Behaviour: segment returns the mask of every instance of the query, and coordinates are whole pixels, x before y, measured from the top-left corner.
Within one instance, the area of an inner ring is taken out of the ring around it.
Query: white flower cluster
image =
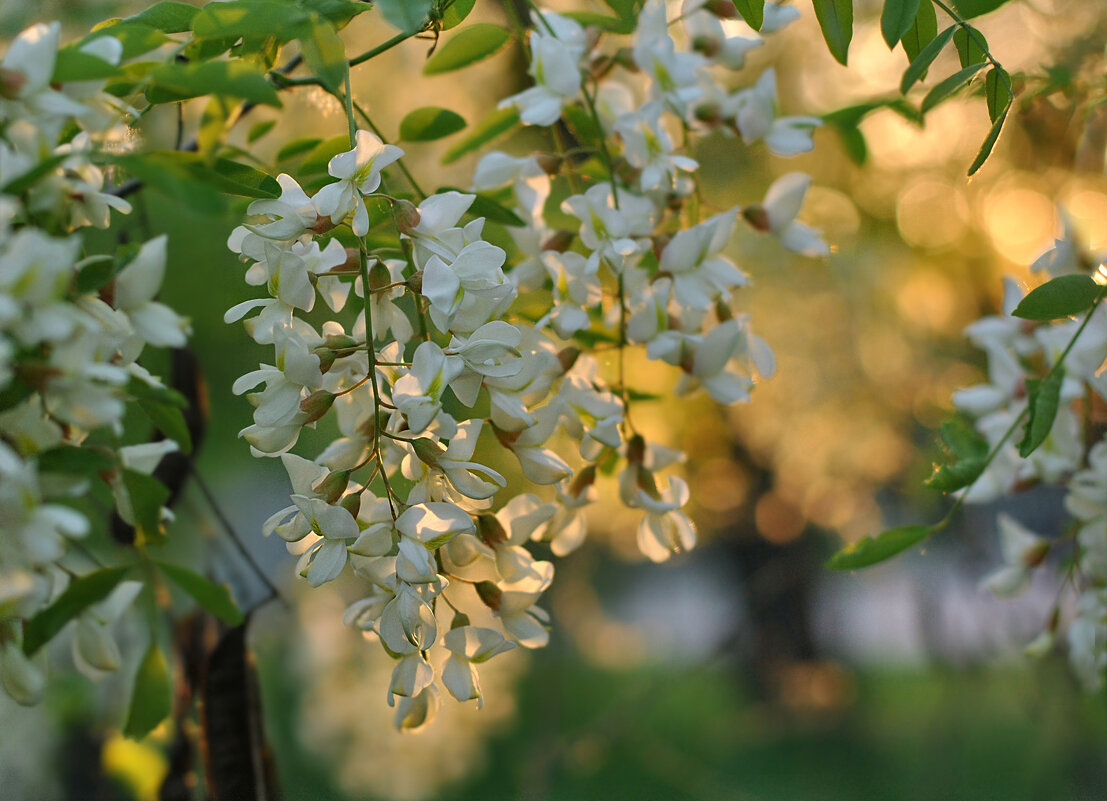
[[[31,660],[23,651],[24,622],[63,592],[70,578],[63,561],[69,540],[87,535],[90,521],[63,501],[87,493],[89,477],[71,469],[80,448],[89,454],[113,488],[120,517],[133,523],[123,469],[149,473],[174,442],[118,447],[126,403],[137,391],[166,392],[165,387],[136,362],[146,345],[183,346],[188,323],[155,299],[165,270],[166,237],[149,240],[122,266],[111,256],[86,254],[78,228],[108,227],[111,209],[127,214],[130,204],[104,190],[104,175],[96,163],[104,144],[121,142],[125,106],[102,90],[103,81],[55,81],[54,75],[59,45],[59,23],[35,25],[17,36],[0,62],[0,680],[8,694],[24,705],[38,701],[44,686],[42,659]],[[75,663],[93,676],[119,667],[120,655],[108,627],[142,588],[141,582],[121,582],[109,597],[80,614],[73,639]],[[80,46],[81,55],[118,65],[122,54],[121,42],[105,34]],[[95,446],[86,440],[97,432]]]
[[[346,622],[377,638],[396,663],[388,694],[401,729],[427,722],[438,704],[439,681],[459,702],[482,698],[475,666],[515,646],[538,648],[548,643],[548,615],[537,604],[555,575],[552,563],[535,559],[526,544],[543,541],[555,557],[568,554],[584,541],[597,473],[617,471],[620,501],[641,514],[637,540],[644,555],[657,562],[694,546],[696,530],[683,511],[690,493],[681,477],[658,478],[684,455],[644,438],[632,424],[622,362],[625,348],[641,346],[649,358],[678,368],[680,395],[701,388],[724,405],[747,400],[756,377],[773,373],[772,352],[731,309],[731,293],[749,280],[723,253],[740,215],[757,230],[776,234],[788,248],[814,255],[827,252],[817,233],[795,221],[811,179],[797,173],[779,179],[760,206],[725,211],[701,222],[690,206],[698,164],[678,151],[669,127],[691,132],[723,128],[783,155],[809,151],[816,119],[778,117],[771,70],[749,88],[728,94],[712,70],[742,67],[744,53],[761,42],[726,35],[721,21],[696,2],[686,2],[683,18],[691,50],[678,50],[659,0],[644,6],[625,70],[601,50],[595,32],[553,12],[535,12],[529,42],[533,87],[505,101],[527,125],[561,125],[563,114],[592,120],[601,143],[580,143],[607,172],[596,180],[569,155],[521,157],[489,152],[477,165],[471,194],[443,190],[415,204],[383,194],[381,171],[404,154],[367,131],[357,131],[353,149],[330,160],[331,182],[310,197],[291,176],[280,175],[281,198],[253,203],[254,222],[235,229],[227,244],[249,264],[245,279],[270,295],[231,308],[226,321],[243,320],[254,341],[274,348],[274,360],[238,380],[233,391],[248,394],[255,422],[241,433],[257,455],[281,456],[293,488],[292,503],[264,525],[300,556],[299,573],[315,587],[336,579],[349,567],[367,594],[348,608]],[[514,254],[485,240],[476,201],[504,197],[522,226],[509,226]],[[301,432],[329,415],[339,434],[312,461],[290,453]],[[559,230],[544,214],[552,191],[551,173],[566,175],[576,191],[560,205],[575,229]],[[507,493],[505,476],[489,464],[497,449],[510,452],[536,493]],[[619,377],[606,376],[586,349],[598,340],[619,353]],[[364,236],[378,224],[393,224],[402,246],[372,249]],[[352,300],[345,324],[332,317],[316,328],[301,315],[313,311],[318,294],[336,318]],[[373,219],[382,199],[391,204],[391,222]],[[560,453],[551,445],[568,439],[574,451]],[[445,659],[432,666],[432,646]]]
[[[1038,482],[1064,485],[1068,491],[1063,504],[1074,523],[1062,538],[1043,538],[1005,514],[999,517],[999,535],[1004,564],[981,583],[999,597],[1012,597],[1028,586],[1031,570],[1044,563],[1049,552],[1070,538],[1076,543],[1071,581],[1079,593],[1075,614],[1068,626],[1069,656],[1075,671],[1090,689],[1101,687],[1107,663],[1107,418],[1103,412],[1107,399],[1107,308],[1101,302],[1081,329],[1085,315],[1062,322],[1040,324],[1009,316],[1024,294],[1010,278],[1005,283],[1004,315],[983,318],[969,326],[965,333],[987,355],[988,383],[955,392],[954,406],[975,419],[975,427],[993,449],[1000,444],[1006,431],[1027,410],[1029,382],[1064,360],[1057,415],[1048,437],[1028,458],[1021,458],[1016,446],[1008,442],[965,496],[968,502],[988,502]],[[1082,273],[1107,284],[1106,255],[1085,253],[1066,218],[1064,236],[1031,267],[1051,278]],[[1055,614],[1046,632],[1029,646],[1029,653],[1043,653],[1051,647],[1061,619]]]

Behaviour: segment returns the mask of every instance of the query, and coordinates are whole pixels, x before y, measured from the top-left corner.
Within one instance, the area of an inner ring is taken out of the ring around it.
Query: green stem
[[[348,61],[350,67],[355,67],[380,55],[416,35],[422,31],[409,31],[400,33],[383,43]]]
[[[363,307],[364,311],[369,375],[374,403],[373,409],[374,445],[381,476],[392,517],[396,519],[397,515],[386,467],[381,454],[379,414],[381,403],[380,393],[377,376],[377,367],[372,320],[372,295],[370,288],[367,247],[364,238],[358,237],[359,271],[363,288]],[[348,70],[345,79],[345,104],[351,148],[356,148],[356,127],[354,115],[350,76]]]

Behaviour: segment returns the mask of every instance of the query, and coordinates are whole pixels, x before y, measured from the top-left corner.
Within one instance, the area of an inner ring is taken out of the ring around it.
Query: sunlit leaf
[[[150,77],[151,84],[146,91],[147,98],[152,104],[174,102],[200,96],[217,94],[240,98],[251,102],[278,107],[281,105],[276,89],[266,80],[264,72],[257,67],[242,61],[213,61],[198,63],[184,63],[174,62],[162,64],[153,70]]]
[[[927,43],[913,60],[905,71],[900,83],[900,92],[906,94],[910,89],[926,72],[941,51],[953,37],[956,27],[950,26]]]
[[[123,472],[123,483],[129,497],[134,519],[134,526],[137,537],[137,542],[156,543],[163,540],[161,521],[161,509],[169,498],[169,490],[157,479],[152,476],[126,469]]]
[[[307,65],[316,75],[328,90],[335,92],[344,84],[348,67],[344,45],[333,26],[328,22],[318,19],[312,22],[307,32],[300,37],[301,52]]]
[[[946,99],[969,82],[986,64],[978,63],[964,68],[935,85],[926,96],[921,105],[921,110],[924,114]]]
[[[1011,314],[1027,320],[1043,321],[1066,318],[1084,311],[1091,307],[1104,288],[1098,285],[1089,275],[1074,274],[1059,276],[1035,288],[1022,299]]]
[[[812,0],[817,19],[830,52],[839,63],[846,65],[848,60],[848,52],[853,32],[853,0]]]
[[[124,21],[144,25],[166,33],[182,33],[190,30],[192,21],[201,9],[190,4],[173,0],[164,0],[153,5],[141,12],[125,19]]]
[[[993,123],[1002,116],[1006,114],[1012,99],[1008,86],[1010,81],[1009,75],[1001,68],[992,68],[986,75],[986,99],[990,118]]]
[[[310,22],[310,15],[296,4],[277,0],[229,0],[228,2],[208,3],[191,22],[194,34],[201,37],[275,37],[282,42],[297,38]]]
[[[411,33],[421,30],[425,24],[432,6],[432,0],[377,0],[374,5],[388,22],[406,33]]]
[[[1009,0],[953,0],[953,6],[960,16],[967,19],[982,15],[995,10],[1005,4]]]
[[[399,135],[402,140],[415,142],[436,140],[453,134],[465,128],[466,124],[465,120],[457,113],[444,108],[429,106],[414,110],[406,115],[400,124]]]
[[[997,141],[1005,122],[1011,106],[1010,101],[995,120],[976,157],[968,170],[968,175],[972,176],[982,167],[989,157]]]
[[[915,60],[925,47],[936,37],[938,32],[936,12],[931,0],[923,0],[920,4],[914,22],[900,40],[909,63]]]
[[[493,55],[511,38],[510,32],[499,26],[488,23],[475,23],[452,34],[444,43],[440,44],[433,56],[424,64],[423,71],[424,75],[435,75],[463,68]]]
[[[518,112],[512,107],[493,111],[489,116],[476,125],[471,127],[468,134],[459,142],[450,148],[442,158],[442,164],[452,163],[464,155],[478,149],[498,137],[515,127],[519,122]]]
[[[763,24],[765,0],[734,0],[735,8],[748,25],[759,32]]]
[[[985,50],[987,46],[986,40],[981,32],[970,26],[966,28],[959,28],[955,33],[953,39],[962,67],[966,67],[987,61]]]
[[[875,538],[868,537],[850,544],[834,554],[826,564],[828,568],[836,570],[852,570],[867,567],[884,561],[916,545],[926,539],[933,531],[932,527],[923,525],[911,525],[887,530]]]
[[[441,23],[441,30],[447,30],[454,28],[466,19],[472,10],[475,4],[475,0],[455,0],[443,13]]]
[[[920,0],[885,0],[881,16],[881,29],[882,35],[889,48],[893,48],[914,25],[920,8]]]

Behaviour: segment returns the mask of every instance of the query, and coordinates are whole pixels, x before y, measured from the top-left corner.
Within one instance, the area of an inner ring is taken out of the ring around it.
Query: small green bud
[[[339,470],[330,472],[312,487],[313,491],[325,502],[332,505],[340,499],[348,486],[351,470]]]
[[[465,613],[457,612],[453,618],[451,624],[451,630],[472,625],[469,618]]]
[[[435,466],[439,463],[440,457],[446,452],[440,445],[433,440],[425,437],[414,439],[412,445],[418,458],[426,464],[430,466]]]
[[[402,233],[408,233],[420,224],[421,218],[420,212],[414,204],[407,200],[400,199],[393,202],[393,211],[397,228]]]

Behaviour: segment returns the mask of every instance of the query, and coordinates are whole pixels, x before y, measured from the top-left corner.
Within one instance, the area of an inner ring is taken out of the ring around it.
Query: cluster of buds
[[[293,486],[292,504],[269,518],[264,532],[282,537],[299,560],[299,574],[315,587],[352,572],[365,594],[349,607],[345,620],[378,641],[396,663],[388,692],[400,728],[416,728],[431,718],[443,687],[460,702],[481,698],[476,665],[512,647],[537,648],[547,644],[549,617],[538,603],[554,577],[554,565],[534,554],[568,555],[584,541],[598,474],[618,472],[619,499],[641,515],[637,539],[644,555],[657,562],[695,546],[695,529],[684,512],[690,489],[678,475],[663,476],[684,454],[647,439],[632,423],[623,357],[632,346],[677,369],[680,395],[701,389],[723,405],[746,401],[757,377],[773,373],[772,351],[731,308],[732,293],[750,280],[724,253],[740,216],[799,252],[817,255],[826,250],[817,233],[795,221],[811,179],[795,173],[774,184],[762,206],[724,211],[702,221],[693,205],[698,164],[678,148],[669,128],[681,123],[686,152],[693,132],[712,130],[697,111],[703,101],[724,95],[714,70],[741,68],[745,51],[761,42],[724,35],[717,3],[687,2],[683,14],[688,50],[679,49],[659,0],[643,8],[631,48],[605,55],[601,37],[566,16],[535,10],[529,40],[533,87],[504,101],[528,126],[561,126],[572,113],[594,120],[595,142],[582,136],[578,149],[602,160],[607,175],[597,180],[566,152],[518,157],[492,151],[478,162],[471,192],[441,191],[413,201],[386,193],[381,171],[404,156],[400,149],[363,130],[328,165],[332,181],[310,196],[292,176],[280,175],[281,197],[252,204],[252,221],[232,232],[228,245],[249,264],[245,280],[269,293],[229,310],[227,322],[242,320],[256,343],[274,347],[274,359],[235,383],[254,405],[254,423],[241,432],[257,456],[280,456]],[[727,96],[738,131],[746,142],[764,141],[776,154],[808,151],[816,119],[776,117],[775,83],[770,70],[752,88]],[[339,434],[311,460],[291,454],[303,429],[331,419]],[[480,207],[499,204],[512,223],[493,239],[514,245],[509,251],[485,239]],[[618,352],[619,376],[607,375],[589,351],[598,341]],[[574,187],[554,223],[546,211],[555,178]],[[534,491],[510,493],[504,473],[515,465]],[[305,320],[319,295],[333,314],[318,328]]]
[[[108,228],[113,211],[128,214],[131,205],[107,190],[100,166],[104,149],[117,150],[126,139],[124,119],[131,111],[117,98],[102,91],[104,80],[55,81],[60,24],[37,24],[17,36],[0,62],[0,680],[8,694],[24,705],[38,701],[45,685],[43,662],[23,646],[24,623],[60,595],[87,564],[70,561],[69,542],[90,532],[90,520],[73,506],[94,481],[105,480],[113,490],[116,512],[126,523],[135,524],[128,475],[151,474],[163,454],[178,448],[174,441],[122,446],[123,418],[128,401],[172,397],[164,385],[137,362],[146,345],[174,347],[184,346],[188,322],[155,299],[165,270],[167,240],[163,235],[115,256],[86,254],[79,228]],[[132,601],[143,584],[125,580],[105,599],[79,615],[72,641],[75,664],[95,677],[120,666],[120,653],[108,627]],[[108,34],[88,38],[78,49],[82,57],[117,66],[124,52],[120,42]]]

